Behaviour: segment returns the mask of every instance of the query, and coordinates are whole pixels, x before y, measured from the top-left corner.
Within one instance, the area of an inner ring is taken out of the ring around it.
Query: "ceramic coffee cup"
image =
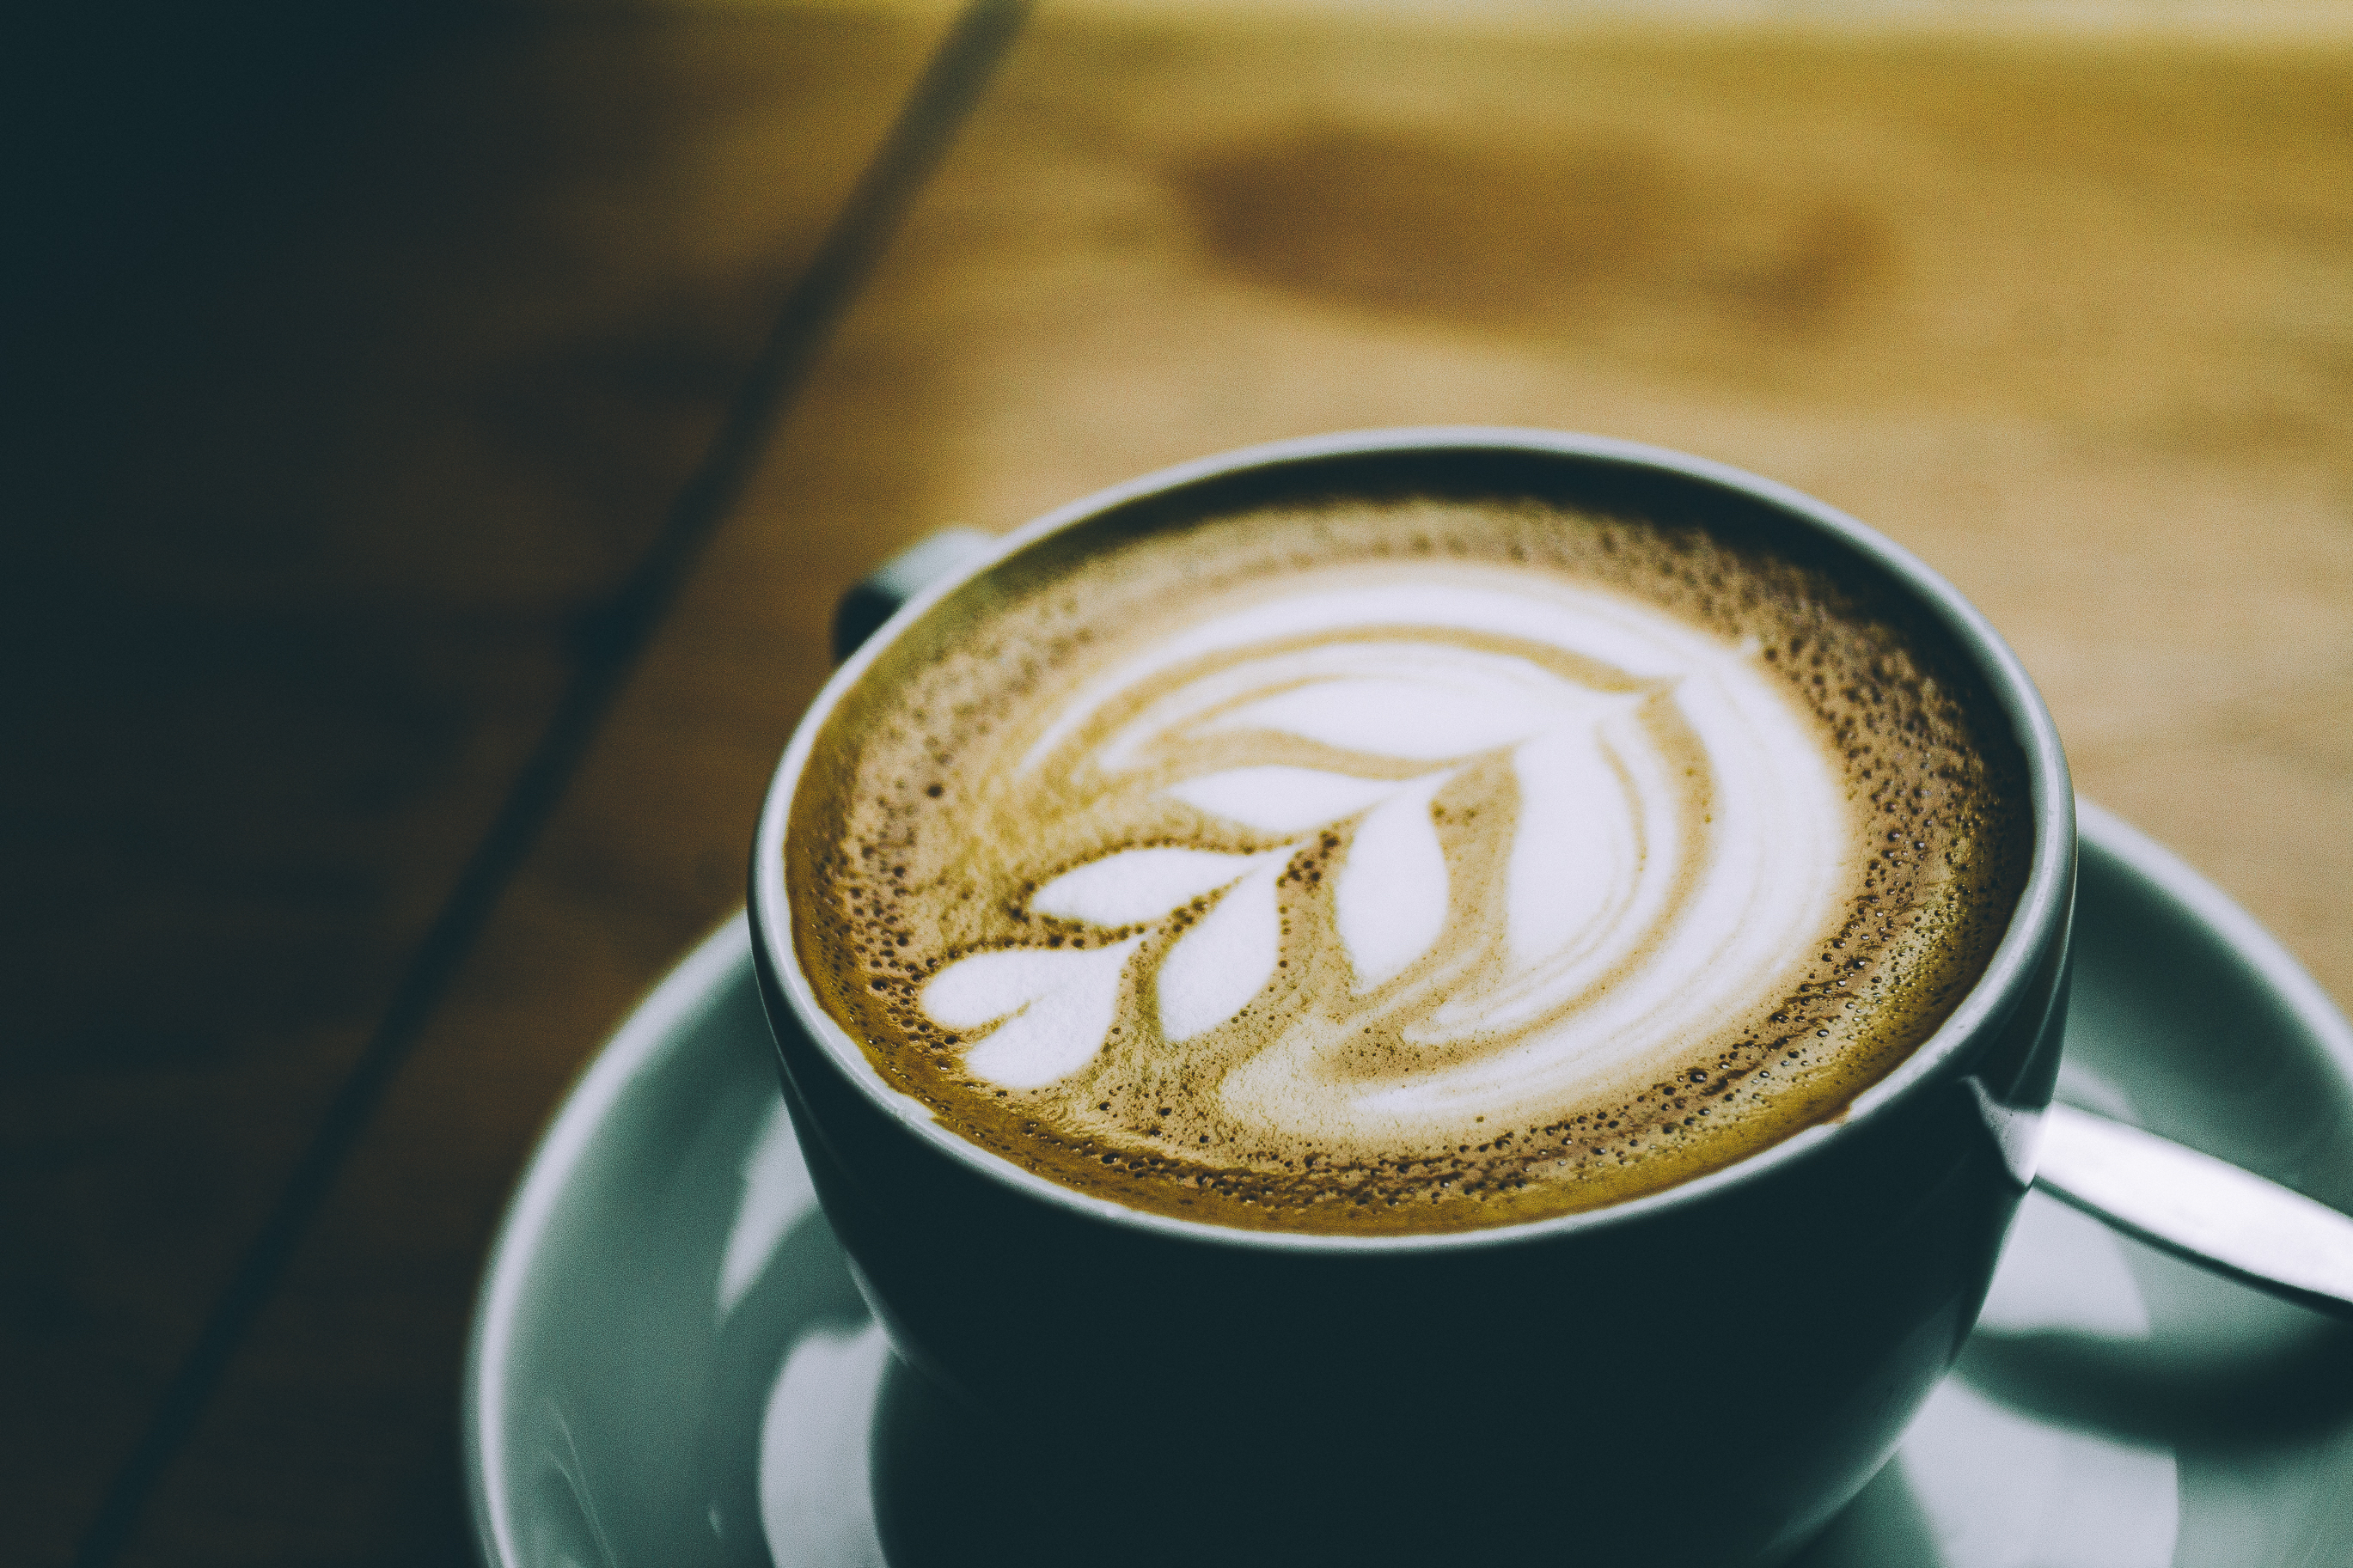
[[[1182,467],[1099,494],[1043,518],[908,602],[840,668],[801,724],[771,785],[751,866],[751,910],[761,986],[779,1047],[786,1098],[824,1207],[901,1359],[876,1445],[884,1533],[895,1562],[1448,1562],[1508,1552],[1550,1562],[1767,1564],[1790,1557],[1872,1477],[1969,1332],[2031,1165],[2062,1046],[2075,853],[2073,797],[2055,727],[2019,664],[1978,613],[1917,560],[1849,517],[1787,488],[1704,460],[1607,439],[1523,431],[1437,428],[1280,443]],[[1230,1227],[1145,1212],[1045,1179],[964,1139],[884,1076],[816,996],[796,948],[787,889],[786,826],[818,733],[857,707],[882,654],[919,629],[934,636],[1008,564],[1113,518],[1181,528],[1187,514],[1272,496],[1389,496],[1410,491],[1609,504],[1782,537],[1869,577],[1938,628],[1981,683],[1980,702],[2023,754],[2031,866],[1983,973],[1930,1037],[1841,1111],[1721,1169],[1608,1207],[1485,1228],[1363,1237]]]

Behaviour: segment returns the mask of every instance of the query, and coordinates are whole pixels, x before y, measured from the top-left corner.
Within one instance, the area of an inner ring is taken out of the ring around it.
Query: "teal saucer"
[[[881,1564],[868,1482],[868,1426],[890,1357],[817,1204],[780,1101],[744,921],[736,918],[690,954],[623,1025],[573,1091],[534,1155],[493,1249],[474,1325],[464,1405],[470,1497],[482,1559],[493,1568],[725,1564],[854,1568]],[[2353,1562],[2353,1329],[2203,1274],[2035,1194],[2028,1198],[1976,1335],[1887,1468],[1803,1559],[1805,1568],[2301,1568]],[[2084,804],[2074,989],[2060,1098],[2145,1126],[2353,1211],[2353,1029],[2283,949],[2213,887],[2135,829]]]

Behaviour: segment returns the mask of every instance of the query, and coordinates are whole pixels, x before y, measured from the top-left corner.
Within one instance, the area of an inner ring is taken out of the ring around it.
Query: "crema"
[[[1492,1226],[1619,1202],[1728,1164],[1836,1111],[1926,1039],[1983,969],[2023,882],[2028,848],[2020,760],[1948,646],[1849,570],[1686,520],[1569,509],[1534,499],[1330,498],[1074,533],[981,574],[888,648],[821,734],[788,828],[796,949],[819,998],[884,1075],[970,1141],[1051,1179],[1142,1209],[1221,1224],[1337,1233]]]

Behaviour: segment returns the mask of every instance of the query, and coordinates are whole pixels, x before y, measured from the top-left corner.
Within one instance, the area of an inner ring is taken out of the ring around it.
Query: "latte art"
[[[1354,1144],[1471,1137],[1492,1120],[1538,1112],[1583,1085],[1657,1076],[1701,1033],[1802,963],[1824,938],[1853,835],[1845,803],[1803,721],[1750,646],[1730,645],[1620,596],[1487,568],[1396,568],[1340,573],[1352,582],[1270,599],[1181,632],[1080,690],[1000,787],[1015,798],[1050,777],[1103,799],[1136,793],[1137,783],[1202,815],[1204,829],[1263,837],[1267,848],[1224,852],[1158,844],[1122,847],[1043,880],[1028,910],[1125,938],[1107,947],[985,950],[948,963],[922,989],[921,1006],[939,1025],[973,1033],[966,1068],[976,1079],[1012,1089],[1043,1088],[1096,1059],[1131,995],[1172,1048],[1230,1026],[1322,929],[1335,950],[1319,968],[1345,983],[1249,1033],[1254,1049],[1219,1079],[1224,1111],[1250,1129]],[[1316,915],[1286,931],[1279,904],[1283,879],[1326,835],[1336,835]],[[1370,1029],[1411,1047],[1378,1073],[1349,1070],[1348,1056]],[[1324,765],[1249,760],[1253,751],[1298,756],[1304,746]]]
[[[1052,1180],[1149,1211],[1229,1225],[1351,1232],[1480,1226],[1620,1202],[1734,1162],[1838,1110],[1926,1037],[1980,973],[2022,886],[2029,843],[2016,746],[1976,720],[1968,663],[1891,600],[1749,538],[1502,497],[1493,501],[1356,501],[1075,529],[983,574],[892,640],[817,732],[786,831],[795,951],[818,998],[884,1077],[968,1141]]]

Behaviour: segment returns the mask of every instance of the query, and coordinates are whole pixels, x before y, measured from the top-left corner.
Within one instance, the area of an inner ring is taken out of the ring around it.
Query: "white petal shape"
[[[1071,972],[1065,966],[1072,954],[1063,950],[1012,949],[977,952],[953,963],[928,982],[918,998],[923,1010],[938,1024],[959,1029],[977,1027],[1016,1012],[1041,995],[1062,985]]]
[[[1049,882],[1032,898],[1031,908],[1049,915],[1113,927],[1151,921],[1206,893],[1238,879],[1254,865],[1256,857],[1171,847],[1125,850],[1081,867]]]
[[[1074,1073],[1092,1059],[1109,1037],[1124,968],[1143,938],[1136,937],[1108,947],[1092,950],[1032,950],[1018,955],[1049,960],[1039,971],[1049,975],[1051,984],[967,1052],[966,1067],[974,1076],[1008,1089],[1034,1089]],[[963,970],[984,960],[1017,956],[1009,953],[985,953],[963,961],[939,975],[923,992],[924,1009],[942,1023],[963,1027],[932,1008],[932,994]],[[996,984],[995,976],[985,976],[974,987]]]
[[[1319,670],[1335,664],[1360,666],[1366,647],[1430,658],[1431,643],[1398,644],[1395,635],[1407,628],[1469,632],[1483,639],[1520,639],[1550,646],[1641,681],[1672,678],[1689,670],[1688,650],[1699,637],[1677,626],[1662,637],[1668,616],[1606,590],[1580,590],[1561,583],[1530,593],[1529,574],[1516,568],[1451,566],[1419,562],[1392,563],[1388,583],[1280,596],[1198,623],[1088,683],[1025,753],[1018,772],[1033,769],[1101,713],[1104,704],[1192,661],[1263,645],[1295,645],[1326,632],[1349,645],[1329,660],[1308,649],[1301,658]],[[1157,709],[1146,729],[1158,730],[1172,710]],[[1459,663],[1461,654],[1450,649],[1442,657]]]
[[[1430,949],[1444,927],[1448,899],[1448,873],[1430,810],[1433,795],[1450,775],[1441,773],[1415,783],[1370,813],[1357,829],[1334,888],[1335,923],[1354,972],[1354,990],[1367,992],[1395,977]]]
[[[1291,766],[1266,765],[1242,768],[1205,775],[1175,785],[1166,793],[1203,812],[1267,833],[1296,834],[1350,816],[1385,799],[1403,786],[1397,781],[1360,779],[1347,774]]]
[[[1308,683],[1229,711],[1211,727],[1218,730],[1259,729],[1295,735],[1345,750],[1412,760],[1440,760],[1473,754],[1525,740],[1559,716],[1523,691],[1446,679],[1338,679]]]
[[[1513,757],[1519,798],[1517,825],[1505,878],[1507,948],[1514,963],[1525,968],[1591,941],[1630,896],[1641,853],[1641,826],[1624,778],[1606,752],[1595,727],[1580,724],[1537,738],[1520,747]]]
[[[1262,858],[1263,864],[1224,895],[1213,909],[1178,940],[1157,973],[1159,1012],[1164,1037],[1178,1043],[1214,1029],[1232,1017],[1268,984],[1278,962],[1281,941],[1276,887],[1290,857],[1279,852]]]

